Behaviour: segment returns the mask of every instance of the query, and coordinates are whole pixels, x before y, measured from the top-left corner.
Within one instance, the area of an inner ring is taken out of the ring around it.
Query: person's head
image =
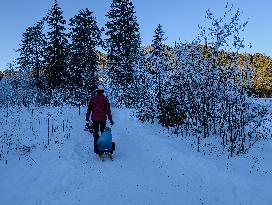
[[[101,85],[99,85],[96,90],[97,94],[103,94],[104,92],[104,87]]]

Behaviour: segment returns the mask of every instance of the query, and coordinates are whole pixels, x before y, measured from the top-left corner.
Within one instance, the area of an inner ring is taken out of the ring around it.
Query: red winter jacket
[[[89,120],[90,114],[92,113],[91,119],[93,120],[91,121],[106,121],[108,115],[108,119],[111,120],[112,118],[109,101],[107,97],[100,93],[99,93],[95,96],[90,98],[86,115],[86,120]]]

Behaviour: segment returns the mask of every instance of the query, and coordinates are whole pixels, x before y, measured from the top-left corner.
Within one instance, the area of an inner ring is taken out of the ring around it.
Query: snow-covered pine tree
[[[87,94],[94,91],[96,87],[98,80],[97,72],[98,68],[98,59],[97,52],[96,48],[102,44],[101,36],[101,32],[97,25],[96,19],[93,14],[88,8],[84,10],[80,10],[79,14],[70,19],[70,26],[71,26],[69,35],[71,39],[71,59],[70,63],[71,77],[71,83],[73,87],[73,91],[75,92],[75,96],[80,102],[84,103]]]
[[[20,57],[17,60],[19,67],[19,69],[25,72],[29,73],[33,68],[33,62],[32,64],[33,59],[31,57],[33,52],[32,49],[32,41],[31,43],[32,37],[32,27],[28,27],[24,33],[22,34],[22,38],[20,46],[20,48],[16,51],[19,52]]]
[[[135,113],[136,117],[143,122],[145,121],[149,121],[153,123],[155,118],[156,108],[153,104],[153,102],[154,98],[151,97],[153,92],[152,91],[151,87],[152,81],[152,76],[148,70],[145,66],[146,58],[145,52],[143,47],[139,47],[136,57],[135,76],[135,82],[133,85],[132,93],[133,91],[135,98],[134,108],[135,106]]]
[[[30,77],[30,85],[40,88],[42,87],[42,75],[41,77],[44,67],[44,53],[46,45],[46,40],[45,36],[43,32],[44,24],[44,19],[40,20],[42,21],[37,22],[34,26],[27,28],[25,33],[23,33],[20,48],[16,51],[19,52],[20,57],[17,59],[17,63],[21,72]]]
[[[156,115],[159,118],[160,122],[164,124],[167,117],[166,117],[168,109],[167,106],[167,101],[169,97],[169,92],[170,84],[169,80],[172,73],[171,68],[171,64],[166,51],[166,46],[164,43],[165,39],[164,34],[164,32],[161,25],[158,25],[157,29],[156,27],[154,38],[152,44],[152,49],[149,56],[147,60],[151,66],[150,70],[153,76],[152,88],[150,88],[154,91],[153,96],[155,97],[153,106],[155,106],[157,111]]]
[[[55,0],[54,4],[47,14],[47,22],[49,27],[49,31],[47,35],[48,40],[48,44],[46,48],[45,59],[45,70],[46,82],[49,93],[51,89],[58,88],[63,88],[67,86],[69,81],[68,82],[69,75],[67,62],[68,50],[67,48],[68,46],[67,34],[65,32],[66,28],[65,27],[66,22],[63,17],[63,12],[58,4],[57,0]]]
[[[109,60],[108,69],[108,75],[110,79],[110,85],[112,92],[111,92],[116,101],[119,106],[123,105],[127,107],[131,106],[132,102],[134,101],[134,97],[131,91],[131,87],[134,81],[134,77],[135,57],[138,49],[140,45],[140,40],[139,27],[135,13],[133,3],[129,0],[113,0],[111,7],[106,16],[107,16],[109,20],[106,24],[107,31],[106,34],[107,37],[106,42]]]
[[[136,64],[135,62],[134,75],[135,82],[134,84],[135,100],[138,101],[138,98],[141,98],[141,94],[142,95],[147,92],[148,88],[148,85],[149,73],[145,66],[146,56],[145,57],[145,52],[143,47],[139,47],[141,48],[138,48],[137,53],[135,59]]]

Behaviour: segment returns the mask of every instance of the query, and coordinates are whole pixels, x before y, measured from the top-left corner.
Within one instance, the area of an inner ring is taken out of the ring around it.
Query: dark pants
[[[97,154],[99,154],[99,148],[97,144],[97,142],[99,138],[99,131],[101,131],[101,135],[103,133],[106,126],[106,121],[93,121],[93,125],[92,123],[93,129],[94,145],[94,152]]]

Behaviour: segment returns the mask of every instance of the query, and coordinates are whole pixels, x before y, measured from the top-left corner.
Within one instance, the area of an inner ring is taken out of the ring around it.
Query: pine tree
[[[31,43],[32,27],[28,27],[24,33],[22,34],[22,38],[20,46],[20,48],[16,51],[19,52],[20,57],[17,60],[21,71],[29,73],[32,70],[33,66],[31,56],[32,54]]]
[[[70,62],[72,77],[71,75],[71,80],[72,84],[77,90],[77,95],[82,101],[89,91],[94,91],[97,83],[98,58],[96,48],[102,43],[101,36],[101,32],[97,25],[96,19],[93,15],[93,13],[87,9],[81,11],[74,18],[70,19],[70,26],[71,26],[69,35],[71,39],[71,62]]]
[[[42,80],[41,77],[44,67],[44,53],[46,45],[46,41],[45,36],[43,33],[44,23],[44,19],[40,20],[42,21],[37,22],[34,26],[27,28],[25,33],[23,33],[23,38],[20,45],[21,49],[18,49],[20,56],[17,60],[21,72],[25,73],[27,75],[31,76],[30,84],[31,84],[37,87],[37,88],[41,88],[41,84]]]
[[[157,25],[159,26],[156,28],[154,37],[151,47],[152,45],[152,50],[148,59],[149,63],[151,66],[151,71],[153,74],[153,83],[152,83],[155,99],[156,97],[154,104],[156,106],[157,110],[157,114],[160,119],[161,119],[164,114],[164,110],[167,111],[167,109],[165,105],[168,97],[168,91],[169,85],[168,85],[171,73],[170,60],[169,62],[168,56],[165,49],[166,47],[164,43],[165,39],[164,36],[164,32],[161,25]]]
[[[144,48],[140,47],[137,52],[135,59],[136,65],[135,63],[134,73],[134,77],[135,81],[134,86],[134,91],[136,94],[136,98],[141,96],[141,94],[145,93],[148,87],[147,86],[149,74],[148,71],[145,66],[145,62],[146,60]]]
[[[140,45],[140,40],[139,27],[132,2],[129,0],[113,0],[110,11],[106,14],[109,20],[106,24],[106,28],[109,30],[106,33],[107,38],[106,43],[109,59],[109,75],[111,82],[112,95],[117,98],[117,102],[126,106],[130,105],[133,98],[131,95],[131,86],[134,80],[134,75],[135,57],[138,49]]]
[[[67,84],[69,75],[67,62],[68,50],[68,44],[67,35],[65,32],[66,28],[65,27],[66,22],[63,17],[63,13],[61,9],[58,4],[57,0],[55,0],[55,3],[49,11],[47,15],[47,22],[49,26],[50,31],[48,33],[48,44],[46,50],[46,54],[45,58],[46,66],[45,72],[47,83],[48,88],[54,89],[55,88],[64,88]]]
[[[153,78],[152,74],[148,70],[145,65],[146,61],[146,55],[144,49],[145,48],[139,48],[137,53],[136,60],[137,63],[135,69],[135,80],[133,92],[135,97],[135,101],[134,105],[136,110],[136,117],[138,117],[142,122],[147,121],[153,123],[155,119],[156,112],[156,106],[154,106],[154,98],[151,96],[154,96],[154,92],[152,88]]]

